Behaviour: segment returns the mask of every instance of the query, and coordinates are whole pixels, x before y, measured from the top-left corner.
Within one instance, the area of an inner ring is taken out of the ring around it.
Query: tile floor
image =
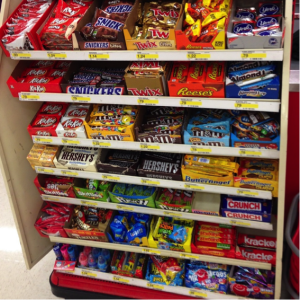
[[[11,211],[4,184],[2,175],[0,170],[0,205],[2,213],[0,219],[0,261],[1,265],[0,270],[0,299],[52,299],[57,298],[52,294],[49,283],[49,278],[55,257],[55,255],[52,251],[47,255],[29,271],[26,267],[21,250],[18,236]]]

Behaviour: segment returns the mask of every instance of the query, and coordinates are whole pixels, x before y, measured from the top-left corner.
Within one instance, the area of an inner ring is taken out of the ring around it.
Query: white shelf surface
[[[143,206],[139,206],[99,201],[87,199],[72,198],[55,196],[45,195],[40,195],[44,201],[51,201],[64,203],[78,205],[82,205],[101,208],[116,210],[127,211],[139,213],[143,213],[153,215],[174,217],[178,218],[209,222],[220,224],[225,224],[237,226],[241,227],[252,228],[269,231],[273,230],[273,225],[270,223],[252,221],[241,219],[226,218],[221,216],[216,216],[200,214],[184,212],[170,210],[166,210],[155,208],[151,208]]]
[[[49,236],[51,242],[61,243],[66,244],[70,244],[82,246],[87,246],[107,249],[114,250],[118,250],[139,253],[179,258],[184,259],[189,259],[202,261],[223,264],[263,269],[267,270],[271,270],[271,264],[245,260],[215,256],[190,253],[158,249],[159,248],[151,248],[135,246],[113,243],[95,241],[78,239]]]
[[[274,61],[283,61],[283,48],[278,49],[253,49],[249,50],[237,49],[211,50],[192,50],[150,51],[146,50],[142,51],[131,50],[119,51],[45,51],[11,51],[11,58],[17,60],[59,60],[82,61],[86,60],[101,61],[105,60],[118,61],[156,60],[163,61],[187,61],[202,60],[221,61],[238,61],[243,60],[247,61],[251,60]]]
[[[158,179],[155,179],[144,177],[133,176],[114,174],[111,175],[106,173],[92,172],[72,170],[55,168],[35,167],[36,173],[44,174],[62,176],[77,177],[81,178],[102,180],[114,182],[118,182],[150,186],[189,190],[201,192],[224,194],[237,195],[241,196],[258,198],[267,199],[272,199],[272,193],[269,191],[249,189],[240,188],[232,187],[227,187],[215,185],[208,185],[188,182]]]
[[[166,106],[181,107],[205,108],[218,109],[225,109],[248,110],[272,112],[279,112],[280,104],[280,99],[254,99],[232,98],[212,98],[178,97],[171,97],[163,96],[159,97],[133,96],[123,95],[119,96],[115,95],[99,95],[81,94],[59,93],[39,93],[23,92],[19,94],[19,101],[38,101],[59,102],[78,103],[101,104],[107,104],[136,105]]]
[[[196,297],[196,298],[219,299],[241,299],[241,297],[236,296],[227,294],[223,294],[212,292],[202,289],[192,289],[184,287],[176,286],[163,285],[150,283],[150,282],[146,280],[116,275],[110,273],[106,273],[95,270],[85,269],[76,267],[74,271],[67,271],[57,270],[57,272],[79,276],[88,277],[90,278],[103,280],[135,286],[166,292],[174,293],[186,296]],[[162,300],[164,295],[162,293]],[[245,299],[250,299],[248,298],[242,298]]]
[[[180,144],[147,143],[139,142],[118,141],[108,140],[83,139],[75,138],[49,137],[32,136],[33,143],[56,145],[67,145],[100,148],[120,149],[123,150],[148,151],[172,153],[177,153],[186,154],[190,153],[195,154],[201,154],[217,156],[251,157],[274,159],[279,159],[280,152],[277,150],[261,149],[245,148],[225,147],[203,146],[199,146]]]

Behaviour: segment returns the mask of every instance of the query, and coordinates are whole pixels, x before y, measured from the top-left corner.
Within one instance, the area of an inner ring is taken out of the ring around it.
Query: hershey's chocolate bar
[[[130,151],[112,150],[114,151],[110,151],[108,155],[108,161],[110,164],[110,161],[118,161],[133,162],[137,162],[139,159],[141,153],[138,151]]]

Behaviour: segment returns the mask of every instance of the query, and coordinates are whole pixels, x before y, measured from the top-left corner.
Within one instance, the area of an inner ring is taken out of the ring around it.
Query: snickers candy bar
[[[101,77],[104,79],[110,80],[114,79],[118,79],[122,80],[124,76],[122,73],[118,73],[118,72],[115,73],[107,71],[103,71]]]

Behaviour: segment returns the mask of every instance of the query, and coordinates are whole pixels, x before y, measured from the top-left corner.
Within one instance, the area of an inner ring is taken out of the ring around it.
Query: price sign
[[[160,254],[162,253],[158,250],[148,249],[143,249],[143,253],[150,254],[162,255]]]
[[[37,172],[42,173],[54,173],[54,170],[45,168],[37,168]]]
[[[60,201],[60,199],[56,197],[44,195],[42,195],[42,199],[46,201]]]
[[[118,176],[104,175],[103,173],[102,177],[104,180],[115,181],[119,181],[120,179],[120,177]]]
[[[103,53],[99,54],[99,53],[90,52],[88,56],[90,60],[108,60],[110,57],[111,56],[107,53]]]
[[[164,290],[164,286],[162,285],[155,284],[149,283],[147,283],[147,287],[150,288],[161,290]]]
[[[61,53],[47,52],[47,55],[49,59],[65,59],[67,58],[67,54],[65,53]]]
[[[40,96],[38,95],[34,95],[29,93],[27,94],[21,94],[21,99],[28,100],[39,100],[40,98]]]
[[[83,200],[81,200],[81,204],[83,205],[90,206],[97,206],[97,203],[95,202]]]
[[[251,226],[251,224],[247,222],[242,221],[230,220],[230,224],[232,225],[241,226],[248,226],[246,227]]]
[[[162,213],[166,216],[175,217],[182,217],[182,213],[177,212],[173,212],[165,211]]]
[[[185,188],[197,190],[203,190],[206,188],[204,186],[200,186],[191,184],[185,184],[185,186],[184,184]]]
[[[94,141],[92,142],[93,146],[107,147],[111,147],[111,143],[107,142],[104,142]]]
[[[141,179],[141,183],[147,185],[154,185],[155,186],[160,185],[160,182],[158,181],[149,180],[145,179]]]
[[[247,196],[258,196],[258,192],[254,192],[245,190],[237,190],[237,194]]]
[[[129,206],[123,205],[116,205],[116,208],[119,210],[130,211],[134,211],[134,208]]]
[[[236,109],[243,110],[255,110],[259,108],[259,105],[258,104],[248,103],[244,101],[236,101],[235,106]]]
[[[80,141],[78,140],[74,140],[62,139],[62,143],[64,144],[79,145],[80,143]]]
[[[159,150],[160,148],[160,146],[156,145],[150,145],[143,143],[144,144],[140,144],[140,148],[143,150]]]
[[[207,298],[207,293],[202,292],[200,291],[190,290],[189,293],[190,295],[196,297]]]
[[[186,259],[191,259],[196,260],[200,258],[198,256],[184,253],[182,253],[181,252],[180,257]]]
[[[50,138],[45,138],[35,137],[33,141],[33,142],[40,143],[52,143],[52,139]]]
[[[88,96],[87,96],[71,95],[71,99],[72,101],[85,102],[91,101],[90,97]]]
[[[11,58],[14,59],[27,59],[31,58],[31,53],[27,52],[15,52],[11,53]]]
[[[191,153],[192,152],[203,153],[208,154],[206,153],[211,153],[212,151],[213,150],[209,148],[205,148],[193,146],[190,148]]]
[[[197,107],[202,106],[202,102],[200,101],[195,101],[185,100],[181,100],[180,103],[181,106],[193,107]]]
[[[157,60],[159,58],[159,54],[155,53],[156,54],[144,53],[138,53],[136,56],[137,59],[140,60]]]
[[[187,55],[187,59],[190,60],[205,60],[210,59],[211,56],[210,53],[199,53],[189,52]]]
[[[117,276],[113,276],[113,281],[114,281],[122,283],[127,283],[127,285],[130,281],[131,280],[127,279]]]
[[[78,176],[78,173],[76,172],[71,171],[67,171],[61,170],[61,174],[63,175],[72,176]]]
[[[267,58],[267,54],[265,53],[254,53],[248,52],[244,52],[241,54],[241,58],[243,59],[250,60],[261,60]]]
[[[81,273],[83,276],[96,277],[97,277],[97,274],[93,272],[85,270],[82,270]]]
[[[159,100],[143,99],[138,99],[137,102],[138,104],[143,105],[157,105],[159,104]]]
[[[239,153],[241,156],[253,156],[257,157],[255,156],[259,157],[263,154],[262,153],[261,151],[254,151],[250,150],[252,151],[244,150],[240,150]]]

